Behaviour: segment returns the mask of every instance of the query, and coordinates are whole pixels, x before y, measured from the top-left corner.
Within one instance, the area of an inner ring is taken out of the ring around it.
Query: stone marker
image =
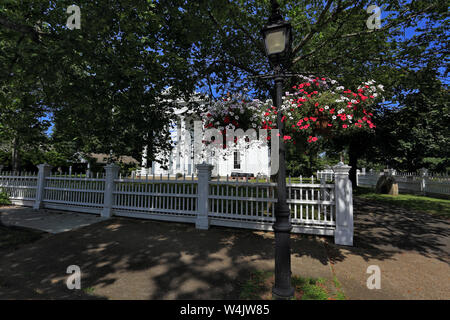
[[[377,193],[386,194],[388,194],[396,196],[398,195],[398,185],[394,177],[389,175],[382,175],[378,180],[375,188]]]

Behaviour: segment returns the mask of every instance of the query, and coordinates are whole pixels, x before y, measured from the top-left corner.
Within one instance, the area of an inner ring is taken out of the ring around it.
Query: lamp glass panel
[[[272,31],[267,33],[265,39],[267,54],[270,55],[274,54],[281,53],[285,50],[285,34],[284,30],[275,30],[277,31]]]

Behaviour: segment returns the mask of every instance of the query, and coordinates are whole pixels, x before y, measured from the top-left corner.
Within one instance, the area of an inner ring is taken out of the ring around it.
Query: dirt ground
[[[272,232],[258,232],[249,230],[213,227],[208,230],[196,230],[195,225],[122,218],[113,218],[71,231],[54,234],[45,234],[35,241],[16,247],[0,247],[0,299],[238,299],[242,286],[254,270],[274,270],[274,241]],[[301,235],[292,235],[292,274],[304,277],[320,277],[331,280],[340,286],[348,299],[450,299],[450,258],[450,226],[448,221],[422,214],[369,203],[355,199],[355,232],[354,247],[335,246],[332,238]],[[66,283],[68,277],[67,268],[72,265],[79,266],[81,271],[81,289],[68,290]],[[366,283],[369,276],[366,269],[371,265],[378,265],[381,271],[381,289],[368,289]]]

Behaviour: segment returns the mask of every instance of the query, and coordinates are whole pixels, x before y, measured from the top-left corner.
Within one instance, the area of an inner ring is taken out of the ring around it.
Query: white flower
[[[350,119],[353,117],[350,115],[348,115],[347,118]]]
[[[329,109],[329,106],[327,105],[323,108],[327,110]]]
[[[236,120],[239,120],[239,116],[237,114],[235,117]]]
[[[338,112],[338,114],[340,114],[344,112],[343,108],[342,110],[341,108]]]
[[[337,118],[334,114],[332,117],[332,119],[336,119]]]

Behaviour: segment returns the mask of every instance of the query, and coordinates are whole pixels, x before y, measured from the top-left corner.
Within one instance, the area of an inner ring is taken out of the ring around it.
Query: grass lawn
[[[345,296],[341,290],[341,286],[337,279],[331,281],[321,278],[316,279],[310,278],[305,278],[298,276],[292,276],[292,284],[295,289],[294,298],[296,300],[346,300]],[[242,285],[241,290],[240,298],[246,300],[268,300],[272,299],[272,287],[274,283],[274,276],[273,272],[266,271],[254,271],[251,275],[249,280]]]
[[[450,218],[450,200],[408,194],[399,194],[398,196],[394,196],[385,194],[379,194],[374,191],[374,189],[358,187],[353,194],[362,199],[401,207],[403,208],[435,215],[444,218]]]

